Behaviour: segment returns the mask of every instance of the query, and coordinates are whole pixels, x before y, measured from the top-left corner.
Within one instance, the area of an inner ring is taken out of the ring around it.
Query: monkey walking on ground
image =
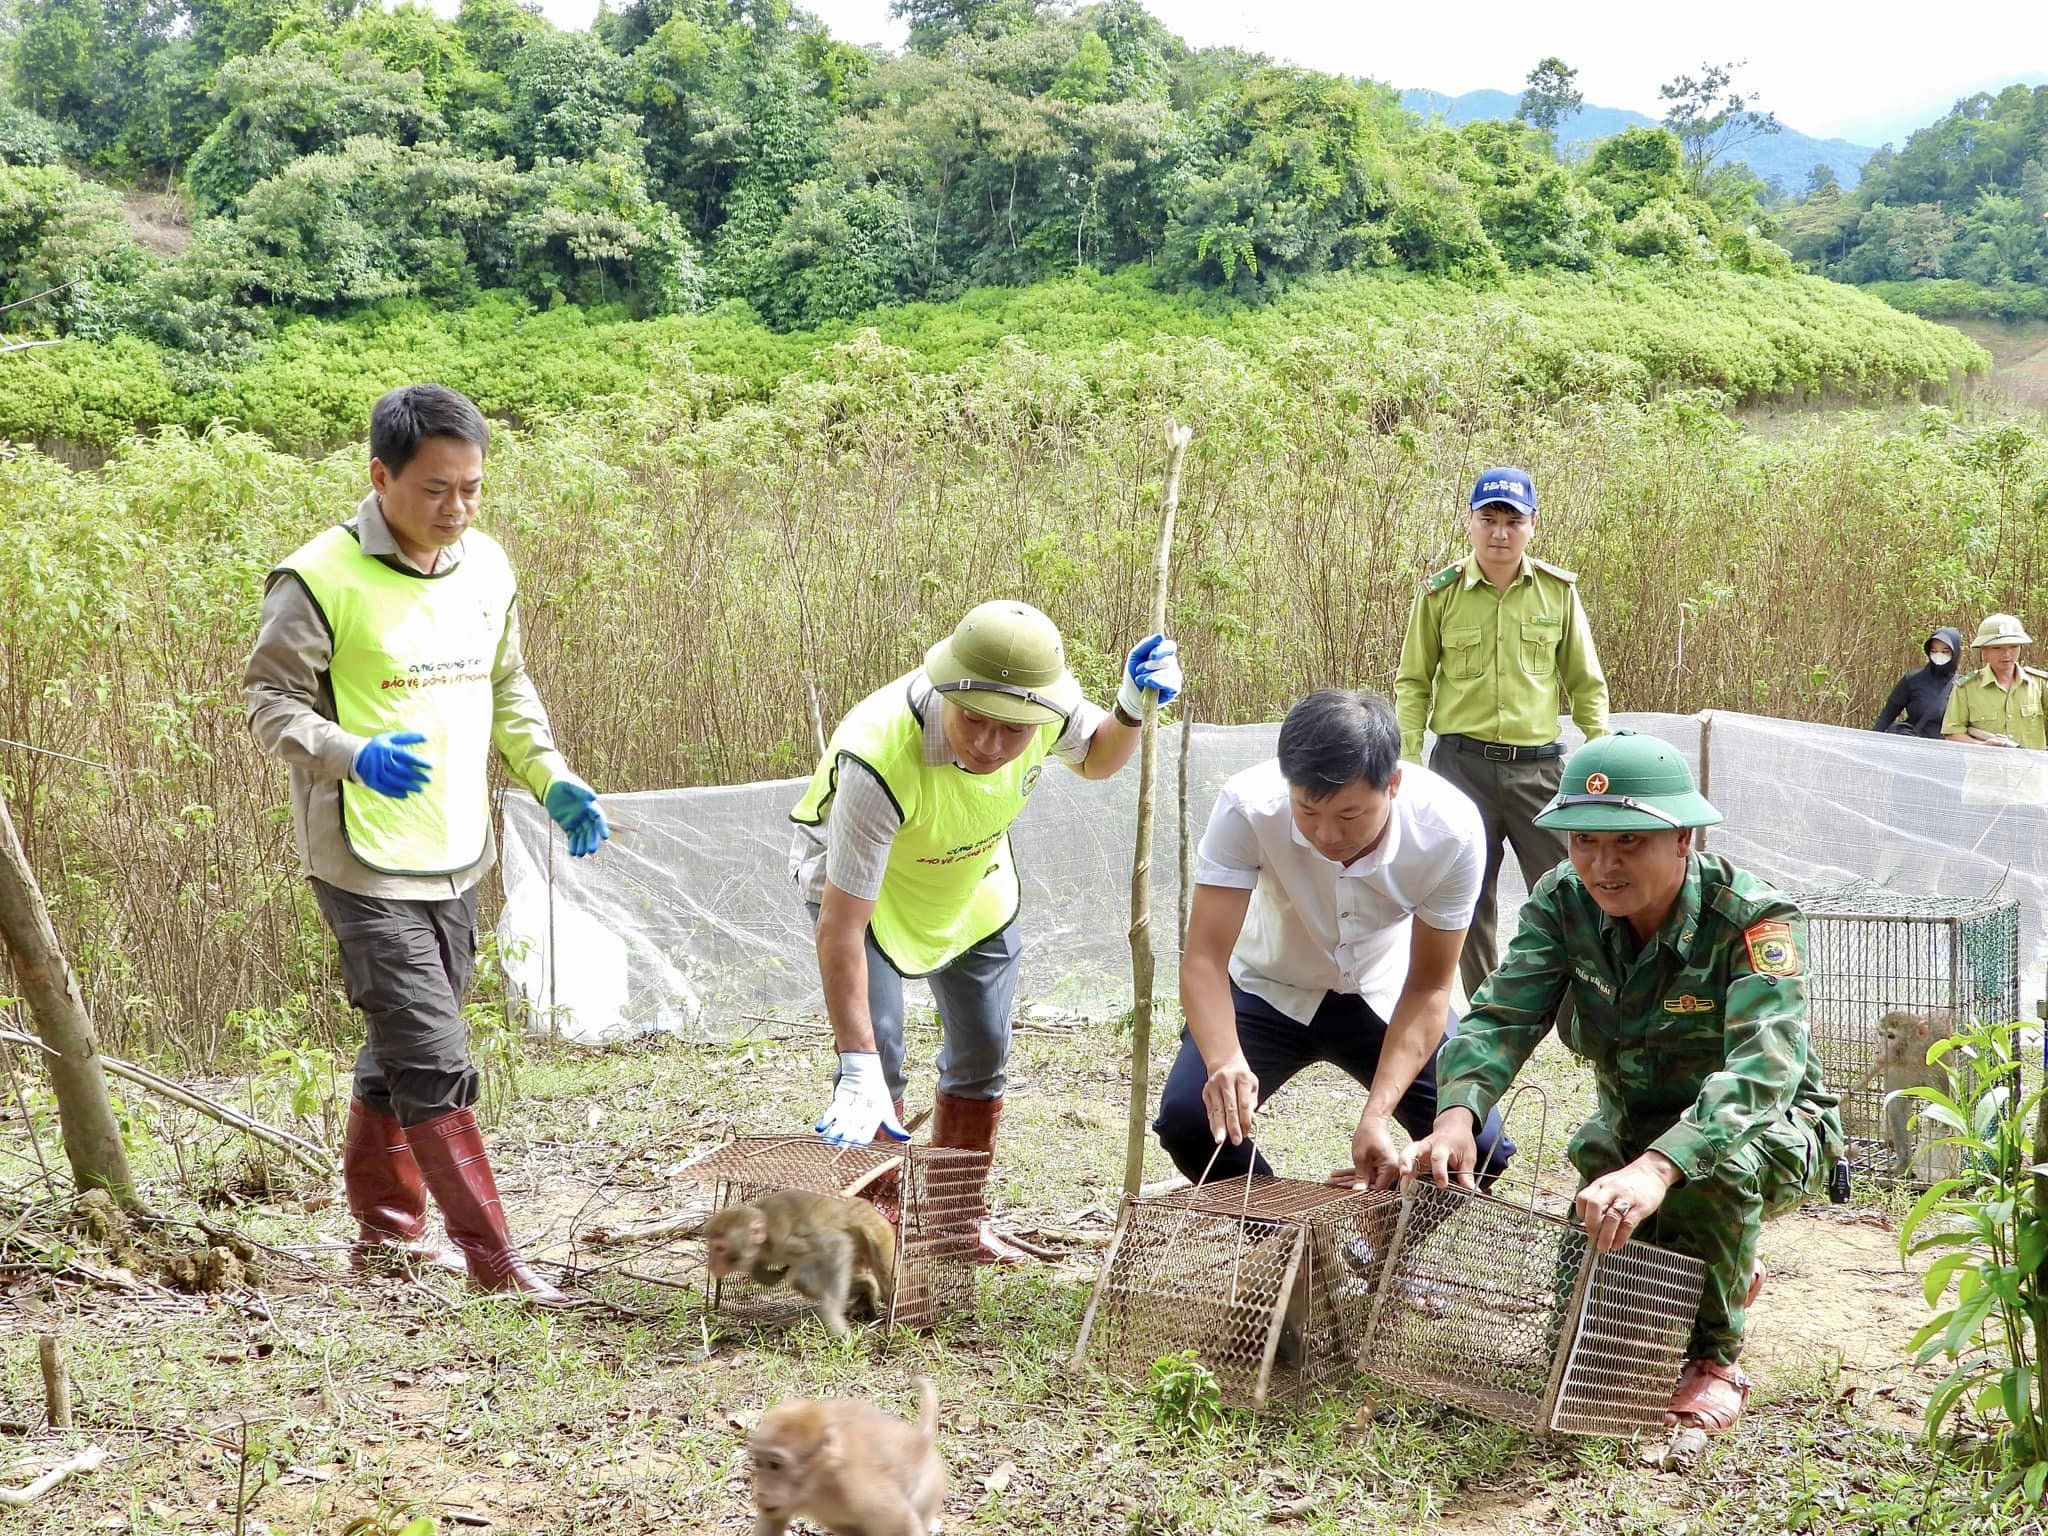
[[[895,1256],[895,1233],[885,1218],[866,1201],[786,1189],[715,1213],[704,1225],[708,1267],[714,1280],[741,1274],[767,1288],[786,1284],[810,1302],[835,1338],[849,1332],[846,1316],[849,1300],[859,1294],[875,1318],[884,1315]]]
[[[838,1536],[932,1536],[938,1530],[948,1477],[936,1449],[937,1395],[930,1381],[919,1377],[920,1413],[915,1426],[855,1400],[791,1398],[765,1413],[748,1439],[757,1517],[753,1536],[784,1536],[791,1522],[800,1516]]]

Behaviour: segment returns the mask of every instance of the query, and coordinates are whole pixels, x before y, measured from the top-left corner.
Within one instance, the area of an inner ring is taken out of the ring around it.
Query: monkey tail
[[[939,1401],[935,1386],[928,1377],[919,1377],[915,1380],[920,1392],[920,1408],[917,1426],[919,1436],[928,1448],[936,1443]]]

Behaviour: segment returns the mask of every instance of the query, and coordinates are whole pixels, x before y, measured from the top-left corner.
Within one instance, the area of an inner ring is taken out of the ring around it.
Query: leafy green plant
[[[1198,1359],[1198,1352],[1192,1348],[1157,1358],[1149,1369],[1146,1386],[1154,1426],[1177,1436],[1187,1437],[1205,1435],[1223,1420],[1220,1384],[1212,1371]]]
[[[1945,1357],[1954,1367],[1927,1404],[1925,1419],[1930,1439],[1961,1409],[2003,1429],[1998,1444],[2001,1475],[1993,1490],[1997,1499],[2019,1491],[2029,1504],[2038,1504],[2048,1486],[2048,1285],[2041,1266],[2048,1257],[2048,1167],[2042,1147],[2047,1089],[2026,1086],[2024,1032],[2017,1022],[1972,1024],[1930,1048],[1929,1060],[1947,1065],[1951,1088],[1921,1087],[1901,1091],[1918,1101],[1922,1135],[1935,1126],[1946,1132],[1933,1144],[1958,1149],[1966,1167],[1962,1176],[1938,1181],[1917,1201],[1900,1228],[1901,1256],[1934,1254],[1922,1286],[1929,1305],[1939,1309],[1912,1340],[1918,1363]]]

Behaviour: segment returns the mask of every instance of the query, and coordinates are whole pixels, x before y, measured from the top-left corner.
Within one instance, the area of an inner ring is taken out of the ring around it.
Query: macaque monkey
[[[1911,1123],[1921,1101],[1903,1094],[1908,1088],[1927,1087],[1950,1091],[1949,1071],[1939,1062],[1929,1064],[1927,1051],[1937,1042],[1951,1037],[1955,1020],[1947,1011],[1914,1012],[1892,1009],[1878,1019],[1879,1051],[1877,1062],[1856,1086],[1859,1091],[1881,1083],[1883,1093],[1884,1139],[1891,1156],[1894,1176],[1903,1179],[1915,1174],[1917,1143]],[[1930,1180],[1948,1175],[1936,1165],[1952,1161],[1951,1150],[1930,1148],[1917,1158],[1919,1176]]]
[[[895,1235],[887,1220],[867,1201],[786,1189],[715,1213],[704,1226],[709,1273],[715,1280],[741,1274],[765,1288],[786,1284],[810,1301],[834,1338],[848,1333],[846,1314],[849,1301],[858,1293],[876,1318],[885,1314],[888,1285],[894,1269]]]
[[[753,1536],[783,1536],[794,1519],[802,1517],[838,1536],[932,1536],[938,1530],[947,1484],[946,1471],[936,1449],[937,1395],[929,1379],[918,1379],[922,1405],[914,1426],[861,1402],[839,1399],[789,1399],[765,1413],[748,1439],[757,1517]]]

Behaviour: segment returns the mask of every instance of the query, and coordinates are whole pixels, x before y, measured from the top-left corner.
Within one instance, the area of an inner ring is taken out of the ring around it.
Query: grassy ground
[[[15,1517],[9,1529],[38,1536],[95,1531],[395,1532],[409,1517],[431,1515],[445,1532],[741,1532],[749,1529],[741,1436],[756,1414],[785,1394],[859,1393],[908,1415],[919,1374],[939,1384],[951,1531],[1168,1533],[1421,1531],[1992,1531],[1966,1504],[1967,1473],[1934,1463],[1910,1435],[1928,1382],[1900,1362],[1924,1306],[1899,1264],[1881,1201],[1785,1217],[1766,1236],[1773,1275],[1751,1336],[1758,1388],[1747,1423],[1688,1472],[1646,1466],[1640,1446],[1600,1441],[1542,1443],[1359,1381],[1289,1411],[1228,1415],[1216,1430],[1180,1438],[1154,1427],[1146,1394],[1066,1368],[1120,1182],[1125,1046],[1099,1028],[1046,1018],[1020,1032],[996,1194],[1007,1222],[1071,1253],[1064,1262],[981,1277],[975,1310],[926,1335],[862,1332],[836,1345],[812,1322],[782,1333],[735,1326],[705,1311],[688,1240],[627,1251],[571,1246],[594,1226],[684,1212],[703,1195],[673,1170],[732,1132],[789,1129],[816,1113],[825,1061],[821,1036],[801,1026],[727,1045],[530,1056],[492,1142],[515,1226],[542,1258],[600,1266],[584,1285],[609,1305],[551,1317],[464,1295],[456,1284],[353,1279],[334,1246],[347,1230],[331,1190],[287,1181],[235,1196],[185,1154],[194,1181],[215,1185],[215,1208],[202,1213],[167,1169],[149,1193],[160,1210],[205,1218],[271,1245],[252,1280],[205,1296],[96,1284],[17,1261],[0,1274],[0,1415],[12,1435],[13,1486],[89,1439],[117,1458]],[[1265,1116],[1266,1146],[1283,1171],[1317,1177],[1343,1157],[1358,1096],[1348,1081],[1320,1068],[1285,1090]],[[41,1429],[42,1395],[30,1334],[62,1337],[76,1382],[78,1429],[68,1438]],[[1551,1100],[1545,1183],[1563,1189],[1562,1139],[1587,1091],[1569,1062],[1544,1056],[1538,1073]],[[56,1231],[56,1211],[15,1201],[28,1233]],[[158,1232],[113,1256],[143,1263],[170,1241]],[[1519,1110],[1514,1130],[1533,1155],[1536,1115]],[[912,1043],[927,1084],[935,1039]],[[19,1157],[26,1142],[15,1119],[0,1138]],[[75,1232],[82,1261],[110,1262]],[[1171,1173],[1155,1150],[1146,1177]]]

